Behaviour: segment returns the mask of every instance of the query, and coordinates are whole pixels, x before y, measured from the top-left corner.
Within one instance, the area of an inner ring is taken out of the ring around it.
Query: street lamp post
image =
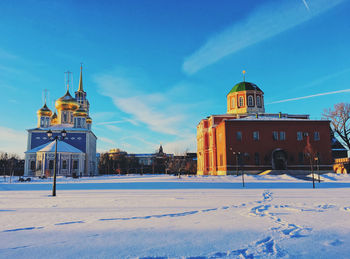
[[[320,179],[319,164],[319,159],[318,154],[314,159],[316,162],[318,177],[318,181],[320,184]]]
[[[244,164],[244,160],[247,155],[248,155],[247,153],[243,153],[243,158],[241,158],[241,161],[240,166],[242,166],[241,173],[242,179],[242,183],[243,187],[245,187],[244,174],[244,166],[243,168]]]
[[[238,170],[239,172],[238,167],[238,157],[240,154],[240,152],[233,152],[235,151],[231,152],[234,153],[232,154],[236,156],[236,174],[238,177]]]
[[[56,176],[57,152],[57,141],[65,138],[67,133],[66,132],[64,129],[61,132],[61,136],[58,135],[53,137],[53,134],[51,130],[47,131],[47,135],[51,140],[55,140],[55,153],[54,164],[53,187],[52,192],[52,196],[56,196]]]
[[[310,161],[310,165],[312,176],[313,188],[315,188],[315,181],[314,174],[313,163],[313,159],[311,153],[308,153],[308,154]]]

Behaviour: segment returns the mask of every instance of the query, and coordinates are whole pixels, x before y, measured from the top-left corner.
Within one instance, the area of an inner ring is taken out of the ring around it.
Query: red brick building
[[[301,170],[310,168],[310,160],[314,164],[318,163],[320,169],[329,168],[332,163],[330,122],[326,120],[310,120],[308,115],[272,114],[265,113],[264,100],[264,93],[260,88],[250,82],[241,82],[233,87],[227,96],[227,114],[210,116],[200,122],[197,127],[197,175],[224,175],[235,172],[239,168],[259,172],[270,169],[275,170]]]

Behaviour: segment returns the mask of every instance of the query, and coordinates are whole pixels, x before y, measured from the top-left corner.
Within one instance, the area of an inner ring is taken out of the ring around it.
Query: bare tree
[[[335,104],[333,109],[329,108],[324,110],[323,116],[327,119],[331,121],[331,125],[332,129],[340,138],[342,142],[346,145],[347,149],[350,149],[350,104],[346,103],[337,103],[339,104]]]

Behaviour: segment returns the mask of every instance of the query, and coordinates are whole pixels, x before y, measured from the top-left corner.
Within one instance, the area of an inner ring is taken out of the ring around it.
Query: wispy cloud
[[[321,84],[332,79],[337,78],[345,74],[346,74],[350,75],[350,68],[347,68],[330,74],[328,74],[324,76],[319,77],[311,82],[307,84],[305,86],[299,87],[294,88],[296,89],[301,89],[312,88]]]
[[[96,120],[109,120],[114,117],[115,114],[112,112],[108,112],[109,111],[105,112],[97,112],[91,113],[91,117],[95,118],[93,119]]]
[[[196,135],[193,133],[194,134],[189,134],[184,136],[181,138],[174,140],[176,141],[166,142],[163,147],[164,147],[165,152],[167,150],[171,150],[174,154],[179,155],[181,155],[188,151],[189,152],[196,152],[196,142],[195,144],[196,139]]]
[[[350,89],[343,89],[345,90],[341,90],[328,92],[321,93],[310,95],[299,97],[287,99],[276,101],[269,103],[268,103],[265,105],[273,104],[289,102],[294,101],[305,99],[307,99],[321,96],[337,94],[343,93],[347,93],[350,92]]]
[[[161,138],[167,140],[177,138],[183,140],[195,131],[196,120],[192,119],[191,108],[194,102],[187,103],[180,97],[186,95],[186,91],[180,84],[170,87],[162,92],[153,92],[144,89],[153,89],[145,86],[148,84],[141,78],[141,82],[135,81],[135,77],[130,77],[120,74],[117,70],[106,74],[96,76],[95,81],[99,87],[101,94],[110,97],[118,110],[126,114],[121,121],[114,121],[115,124],[122,121],[132,123],[133,126],[138,127],[138,131],[142,131],[142,127],[144,127],[144,132],[149,132],[141,139],[137,140],[133,137],[129,136],[128,140],[122,138],[117,141],[124,143],[126,147],[132,145],[134,150],[137,150],[136,144],[149,147],[158,147]],[[107,129],[116,131],[119,129],[108,127],[111,126],[113,121],[99,122],[99,124],[104,125]],[[192,138],[191,143],[187,143],[186,147],[192,146],[196,138]],[[181,88],[181,91],[177,91],[176,88]],[[124,127],[120,126],[121,130]]]
[[[138,89],[138,83],[134,83],[132,78],[129,78],[118,75],[118,72],[107,74],[96,76],[95,80],[98,85],[103,95],[110,97],[117,108],[130,116],[127,121],[134,123],[142,123],[155,132],[174,135],[180,134],[183,129],[179,126],[184,123],[187,117],[187,115],[179,111],[184,104],[182,104],[177,100],[172,100],[173,95],[169,95],[169,91],[161,93],[157,92],[149,93]]]
[[[309,11],[310,9],[306,1],[307,0],[302,0],[307,10]]]
[[[116,132],[120,132],[122,129],[121,128],[114,125],[106,125],[106,128],[110,130],[111,131]]]
[[[97,125],[106,125],[117,124],[125,122],[124,120],[119,120],[115,121],[106,121],[94,123]]]
[[[103,142],[109,144],[113,145],[111,146],[116,146],[117,143],[113,140],[105,137],[99,137],[98,139]]]
[[[280,97],[288,95],[288,96],[292,95],[293,92],[300,92],[301,90],[310,89],[314,89],[318,88],[323,84],[324,84],[328,81],[333,80],[342,76],[350,76],[350,68],[346,68],[339,71],[335,72],[325,75],[320,76],[316,74],[314,74],[315,79],[308,83],[304,85],[296,86],[292,88],[286,89],[281,93],[280,92],[278,96],[275,95],[274,99],[280,99]],[[274,101],[272,101],[268,103],[274,103]]]
[[[10,52],[0,48],[0,58],[3,59],[18,59],[18,56],[17,56]]]
[[[168,113],[160,111],[156,108],[157,106],[152,99],[154,99],[152,95],[143,95],[139,96],[124,98],[114,98],[114,103],[122,110],[127,113],[132,115],[134,119],[147,125],[153,131],[162,133],[175,135],[179,134],[179,125],[185,120],[185,115],[181,114],[177,114],[176,112]],[[167,101],[161,101],[166,105]]]
[[[246,19],[231,26],[210,38],[206,43],[191,55],[184,60],[183,69],[187,74],[192,74],[242,49],[262,41],[301,24],[339,4],[345,0],[310,0],[306,10],[303,3],[298,1],[274,1],[261,7],[249,15]]]
[[[3,152],[11,153],[15,153],[21,156],[22,157],[25,155],[23,154],[26,149],[27,134],[26,131],[22,130],[16,130],[11,128],[0,126],[0,151]]]

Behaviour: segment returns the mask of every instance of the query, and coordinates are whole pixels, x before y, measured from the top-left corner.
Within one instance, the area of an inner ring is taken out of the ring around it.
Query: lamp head
[[[61,133],[62,137],[65,138],[67,134],[67,132],[63,129]]]
[[[47,135],[50,139],[52,136],[52,131],[50,130],[47,131]]]

